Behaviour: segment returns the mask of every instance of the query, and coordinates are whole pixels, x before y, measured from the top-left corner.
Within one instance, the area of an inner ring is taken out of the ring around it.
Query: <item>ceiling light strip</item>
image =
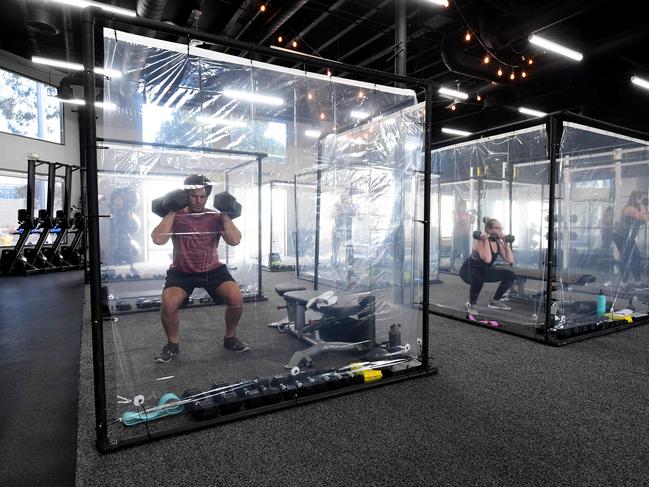
[[[543,117],[547,115],[547,113],[538,110],[532,109],[525,107],[518,107],[518,111],[523,114],[535,117]]]
[[[534,34],[529,37],[529,42],[545,49],[556,53],[577,61],[582,61],[583,57],[583,54],[579,52]]]
[[[73,63],[55,59],[36,56],[32,56],[32,63],[46,65],[63,69],[75,71],[83,71],[84,67],[81,63]],[[99,67],[94,68],[95,73],[104,76],[115,78],[120,78],[122,74],[118,71]]]
[[[472,132],[451,128],[446,127],[442,127],[441,130],[443,133],[451,135],[466,136],[472,135]]]

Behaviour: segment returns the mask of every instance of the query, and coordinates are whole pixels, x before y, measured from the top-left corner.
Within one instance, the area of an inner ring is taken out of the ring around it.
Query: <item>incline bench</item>
[[[525,285],[528,279],[533,280],[544,280],[545,276],[545,269],[528,269],[515,266],[498,266],[512,271],[516,276],[516,281],[510,292],[510,299],[514,299],[524,301],[535,301],[541,298],[545,292],[544,288],[541,292],[533,295],[528,294],[525,289]],[[553,274],[553,284],[552,289],[553,291],[557,289],[556,283],[559,279],[565,286],[572,286],[577,285],[582,286],[596,281],[596,277],[592,274],[573,272],[562,272]]]

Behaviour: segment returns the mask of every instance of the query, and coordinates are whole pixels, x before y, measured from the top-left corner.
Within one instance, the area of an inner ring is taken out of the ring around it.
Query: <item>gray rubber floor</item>
[[[167,439],[108,455],[99,454],[95,448],[90,333],[85,325],[81,353],[77,485],[256,485],[463,485],[649,485],[649,421],[647,356],[649,327],[641,327],[556,348],[495,331],[431,316],[431,353],[439,374]]]

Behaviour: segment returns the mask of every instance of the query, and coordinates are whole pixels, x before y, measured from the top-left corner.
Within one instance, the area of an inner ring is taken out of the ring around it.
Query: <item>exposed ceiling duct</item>
[[[53,11],[43,6],[30,6],[29,11],[29,16],[24,22],[26,27],[35,34],[52,36],[60,33],[60,29],[56,24]]]
[[[149,50],[142,46],[134,45],[130,45],[125,52],[121,70],[124,74],[119,87],[119,95],[127,102],[117,104],[121,107],[127,107],[131,112],[126,116],[135,116],[136,103],[127,101],[133,98],[139,87],[140,76],[142,70],[145,66]],[[137,16],[151,19],[152,20],[161,21],[167,4],[167,0],[138,0],[136,7]],[[138,34],[150,37],[155,37],[154,31],[138,31]]]

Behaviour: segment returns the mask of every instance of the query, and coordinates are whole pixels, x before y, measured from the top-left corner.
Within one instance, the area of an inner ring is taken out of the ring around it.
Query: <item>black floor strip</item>
[[[23,277],[0,277],[0,388],[3,398],[0,402],[0,485],[50,485],[63,486],[74,485],[76,464],[79,367],[83,296],[83,274],[78,271],[64,273]]]

